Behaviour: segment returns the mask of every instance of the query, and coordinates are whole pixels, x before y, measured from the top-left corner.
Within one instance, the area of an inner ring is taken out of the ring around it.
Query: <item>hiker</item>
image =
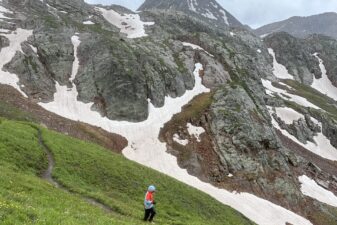
[[[154,194],[156,190],[155,186],[151,185],[148,188],[148,190],[145,196],[144,203],[145,214],[144,217],[144,221],[147,221],[152,222],[155,215],[156,215],[156,210],[155,212],[154,205],[156,204],[154,200]]]

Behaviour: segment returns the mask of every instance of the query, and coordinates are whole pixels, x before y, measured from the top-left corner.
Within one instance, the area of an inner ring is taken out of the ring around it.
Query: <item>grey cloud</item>
[[[337,0],[218,0],[219,3],[227,10],[240,20],[242,23],[247,24],[253,27],[257,27],[269,23],[286,19],[292,16],[307,16],[327,12],[337,12]],[[99,3],[108,5],[113,4],[122,5],[135,11],[145,0],[85,0],[89,3],[97,4]]]

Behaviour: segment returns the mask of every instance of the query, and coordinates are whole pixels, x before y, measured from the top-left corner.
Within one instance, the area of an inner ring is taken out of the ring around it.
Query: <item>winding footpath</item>
[[[49,182],[51,184],[55,187],[60,189],[68,193],[73,194],[78,194],[72,191],[71,191],[61,184],[56,180],[53,178],[52,173],[55,166],[55,161],[52,152],[49,148],[45,143],[43,139],[41,130],[37,128],[38,132],[38,140],[40,145],[44,150],[47,156],[48,162],[48,168],[44,172],[42,175],[42,178]],[[114,213],[114,212],[111,207],[102,203],[97,200],[96,199],[85,196],[79,195],[81,197],[90,204],[100,208],[109,213]]]

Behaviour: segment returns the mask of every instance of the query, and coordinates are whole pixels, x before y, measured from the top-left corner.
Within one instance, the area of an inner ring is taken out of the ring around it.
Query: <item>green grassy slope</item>
[[[287,87],[273,83],[276,87],[289,91],[289,93],[294,94],[300,96],[304,98],[313,104],[317,106],[328,113],[329,116],[335,119],[337,119],[337,113],[336,102],[328,96],[321,93],[315,89],[309,86],[305,85],[293,80],[284,80],[282,81],[293,89],[288,89]]]
[[[53,132],[38,127],[32,124],[0,119],[0,224],[81,224],[143,224],[141,219],[143,212],[142,206],[144,191],[149,184],[154,184],[159,188],[156,196],[158,213],[157,224],[236,224],[252,224],[250,221],[234,210],[221,204],[208,196],[169,177],[125,159],[123,156],[115,154],[99,146],[81,141]],[[44,148],[39,144],[37,128],[42,130],[42,137],[45,143],[53,153],[56,163],[53,173],[54,178],[64,186],[69,192],[54,187],[46,181],[39,178],[41,173],[47,168],[48,162]],[[87,202],[84,197],[92,197],[110,207],[113,212],[107,212]]]

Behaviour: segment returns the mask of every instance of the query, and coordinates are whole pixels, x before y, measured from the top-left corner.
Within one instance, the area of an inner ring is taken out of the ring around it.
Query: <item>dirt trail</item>
[[[42,174],[42,178],[46,180],[50,183],[57,188],[62,189],[62,190],[72,194],[76,194],[65,187],[57,181],[52,177],[52,173],[55,165],[55,161],[53,155],[48,146],[44,143],[41,130],[39,128],[38,131],[38,137],[39,143],[43,148],[45,152],[47,155],[48,163],[48,167],[46,171]],[[114,213],[114,211],[108,206],[104,204],[93,198],[92,198],[85,196],[80,196],[89,203],[106,211],[110,213]]]

